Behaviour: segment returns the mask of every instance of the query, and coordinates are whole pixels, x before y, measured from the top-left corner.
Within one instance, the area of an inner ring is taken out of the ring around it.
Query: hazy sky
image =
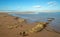
[[[40,11],[47,10],[45,11],[50,10],[60,10],[60,0],[0,0],[0,11],[15,11],[13,10],[18,11]]]

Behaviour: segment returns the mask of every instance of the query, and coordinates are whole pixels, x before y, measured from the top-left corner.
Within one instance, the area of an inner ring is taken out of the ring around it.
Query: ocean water
[[[34,14],[12,14],[10,15],[20,17],[26,19],[27,19],[28,22],[34,22],[38,21],[42,22],[46,22],[48,18],[54,18],[56,19],[52,21],[49,25],[50,26],[55,30],[59,32],[60,32],[60,12],[47,13],[46,13],[40,12],[42,13]]]

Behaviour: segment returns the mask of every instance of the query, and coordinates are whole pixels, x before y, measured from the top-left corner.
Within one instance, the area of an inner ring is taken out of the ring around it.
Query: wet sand
[[[0,13],[0,37],[24,37],[20,35],[20,32],[27,29],[30,29],[35,26],[36,23],[31,23],[33,24],[28,23],[24,18],[24,22],[22,18],[18,18],[14,16],[11,16],[6,13]],[[27,36],[23,36],[26,37],[60,37],[60,34],[54,32],[50,32],[44,29],[40,32],[31,34]],[[49,28],[49,30],[50,30],[50,29]]]

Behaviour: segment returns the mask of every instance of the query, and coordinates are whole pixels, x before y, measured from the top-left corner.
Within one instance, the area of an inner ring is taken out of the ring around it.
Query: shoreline
[[[19,35],[20,31],[22,31],[26,29],[30,29],[36,25],[36,23],[32,23],[32,25],[26,22],[26,20],[13,16],[9,16],[11,15],[4,13],[2,14],[1,12],[0,17],[0,37],[21,37],[23,36]],[[60,34],[54,33],[55,32],[50,32],[44,29],[40,32],[36,33],[35,33],[28,36],[26,37],[60,37]],[[20,21],[19,22],[19,20],[20,20]]]

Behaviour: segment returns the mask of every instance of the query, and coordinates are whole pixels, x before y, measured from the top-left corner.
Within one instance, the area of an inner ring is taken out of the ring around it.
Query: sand
[[[56,37],[60,37],[60,34],[53,32],[48,31],[44,29],[42,31],[28,35],[29,36],[21,36],[20,33],[22,31],[28,29],[30,29],[35,26],[35,23],[31,23],[31,24],[26,21],[25,19],[23,20],[22,18],[18,18],[14,16],[9,15],[6,13],[0,13],[0,37]],[[16,20],[16,18],[17,18],[17,19]],[[20,21],[19,22],[19,20],[20,20]]]

